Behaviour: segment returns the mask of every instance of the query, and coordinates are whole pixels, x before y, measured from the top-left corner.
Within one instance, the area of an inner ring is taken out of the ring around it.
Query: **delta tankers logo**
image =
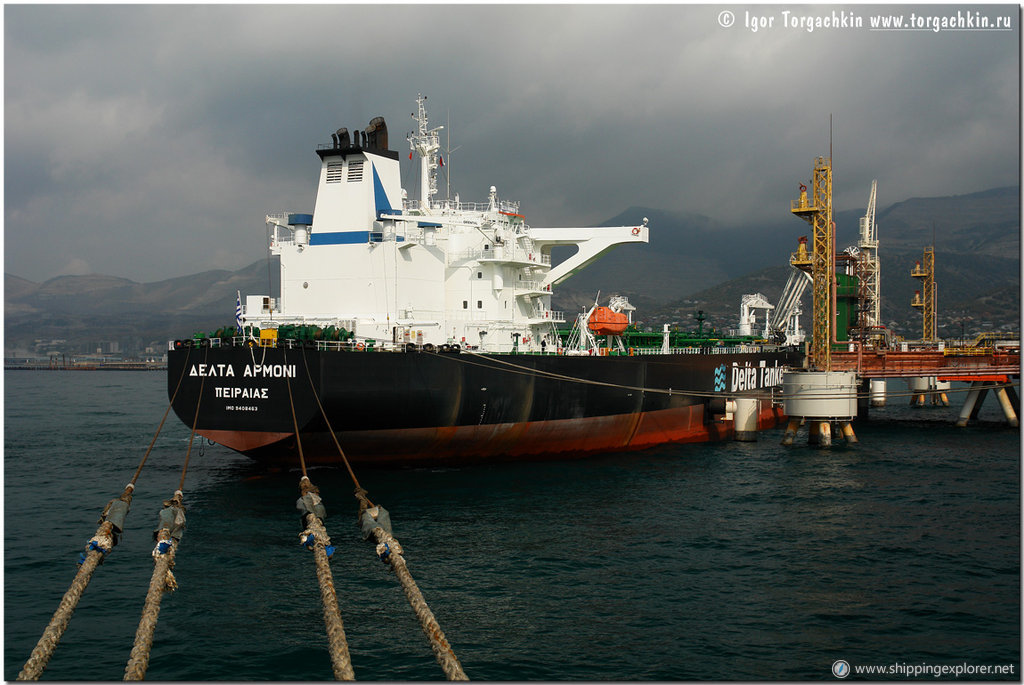
[[[747,361],[742,367],[734,361],[730,369],[724,362],[714,369],[714,392],[721,392],[727,390],[734,392],[767,388],[780,385],[785,367],[779,366],[777,360],[772,367],[767,366],[766,360],[761,360],[758,366],[753,366]]]
[[[720,392],[726,389],[727,367],[724,363],[714,369],[714,392]]]

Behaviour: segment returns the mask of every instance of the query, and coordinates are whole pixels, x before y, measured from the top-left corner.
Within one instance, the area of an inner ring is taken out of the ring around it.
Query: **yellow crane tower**
[[[832,175],[831,160],[819,156],[814,165],[811,198],[807,194],[807,187],[801,184],[800,198],[791,203],[791,212],[811,224],[812,234],[810,257],[812,296],[812,337],[808,353],[811,369],[831,372],[831,344],[834,320],[833,294],[835,285],[835,241],[832,205]]]
[[[917,262],[911,273],[911,277],[922,279],[922,291],[917,291],[911,305],[922,310],[923,318],[922,341],[933,341],[937,339],[936,309],[935,273],[934,262],[934,245],[924,249],[921,263]]]

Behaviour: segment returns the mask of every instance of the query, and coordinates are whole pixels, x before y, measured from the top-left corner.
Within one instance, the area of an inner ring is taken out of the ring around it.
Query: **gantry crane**
[[[934,245],[924,249],[922,260],[916,263],[911,273],[911,277],[922,279],[922,291],[916,291],[911,305],[922,310],[923,318],[922,341],[933,341],[937,339],[936,315],[936,300],[934,254]]]
[[[807,197],[807,187],[801,183],[800,199],[792,202],[790,211],[811,224],[812,232],[811,250],[809,254],[812,292],[812,336],[808,354],[810,365],[814,370],[831,371],[831,341],[833,337],[833,296],[835,285],[835,237],[832,206],[832,176],[831,159],[818,157],[814,166],[811,198]]]

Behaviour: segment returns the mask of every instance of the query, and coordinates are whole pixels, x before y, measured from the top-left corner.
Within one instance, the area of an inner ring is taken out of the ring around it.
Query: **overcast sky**
[[[388,121],[392,149],[401,151],[404,186],[416,197],[405,141],[418,92],[427,95],[432,124],[448,124],[453,152],[445,158],[461,200],[483,200],[492,184],[503,199],[518,200],[531,226],[593,226],[634,205],[701,213],[730,225],[784,220],[817,155],[828,155],[829,114],[833,115],[835,206],[843,210],[865,206],[872,177],[879,180],[879,208],[910,197],[950,195],[1019,184],[1020,35],[1018,5],[721,5],[323,5],[175,6],[6,5],[4,9],[5,271],[37,282],[62,274],[102,273],[150,282],[216,268],[237,269],[266,256],[264,215],[281,211],[312,211],[320,162],[314,151],[337,127],[362,128],[378,114]],[[966,23],[1010,18],[1011,30],[874,31],[873,16],[958,18]],[[794,21],[846,21],[847,27],[794,28]],[[753,14],[772,23],[754,33],[746,24]]]

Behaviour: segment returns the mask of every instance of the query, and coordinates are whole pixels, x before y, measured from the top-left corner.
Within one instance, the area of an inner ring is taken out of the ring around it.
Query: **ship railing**
[[[531,280],[514,281],[515,288],[520,291],[551,292],[551,287],[542,281]]]
[[[698,347],[673,347],[668,350],[668,354],[679,355],[712,355],[727,354],[750,353],[761,351],[760,347],[741,345],[739,346],[720,346]],[[635,355],[660,355],[665,354],[660,346],[655,347],[643,347],[633,348]]]
[[[461,261],[485,259],[535,263],[539,265],[551,266],[551,256],[538,252],[531,252],[521,249],[512,249],[506,245],[499,256],[496,249],[489,248],[485,249],[479,248],[448,252],[449,263]]]
[[[217,348],[228,346],[240,347],[249,346],[290,349],[314,349],[320,351],[405,351],[410,341],[394,342],[383,340],[374,340],[370,342],[354,339],[338,341],[285,339],[264,338],[259,339],[248,336],[235,336],[230,338],[208,338],[192,341],[195,346]],[[667,354],[680,355],[704,355],[750,353],[761,351],[759,347],[744,345],[737,346],[683,347],[670,348]],[[660,346],[629,348],[632,355],[645,356],[665,354]],[[486,318],[483,313],[470,312],[463,316],[449,315],[449,318],[459,320],[482,320]],[[986,352],[964,350],[960,348],[954,354],[985,354]],[[549,319],[556,322],[565,320],[562,312],[549,312],[554,316],[562,315],[562,319],[555,318]],[[558,354],[557,347],[543,354]],[[612,350],[611,354],[622,355],[618,350]],[[169,349],[173,349],[174,342],[169,340]]]
[[[534,309],[532,318],[559,323],[564,323],[566,320],[564,312],[560,311]]]
[[[273,338],[258,339],[246,336],[236,336],[230,339],[230,344],[237,347],[251,346],[290,350],[301,349],[314,349],[320,351],[387,351],[404,349],[404,345],[397,345],[387,341],[375,340],[369,343],[365,341],[354,339],[343,341],[319,340],[305,340],[286,338],[279,339]],[[209,339],[211,347],[218,347],[226,345],[227,341],[216,338]]]
[[[558,323],[565,322],[565,313],[561,311],[557,311],[535,306],[532,310],[532,318],[537,319],[542,319]]]
[[[486,321],[490,319],[490,317],[486,311],[478,310],[457,310],[448,312],[445,314],[445,318],[451,321]]]
[[[419,199],[404,199],[403,204],[403,210],[407,212],[415,211],[427,214],[434,212],[486,212],[491,210],[490,202],[459,202],[448,200],[436,200],[426,203]],[[497,211],[514,214],[519,214],[519,203],[514,201],[498,200],[496,204]]]

